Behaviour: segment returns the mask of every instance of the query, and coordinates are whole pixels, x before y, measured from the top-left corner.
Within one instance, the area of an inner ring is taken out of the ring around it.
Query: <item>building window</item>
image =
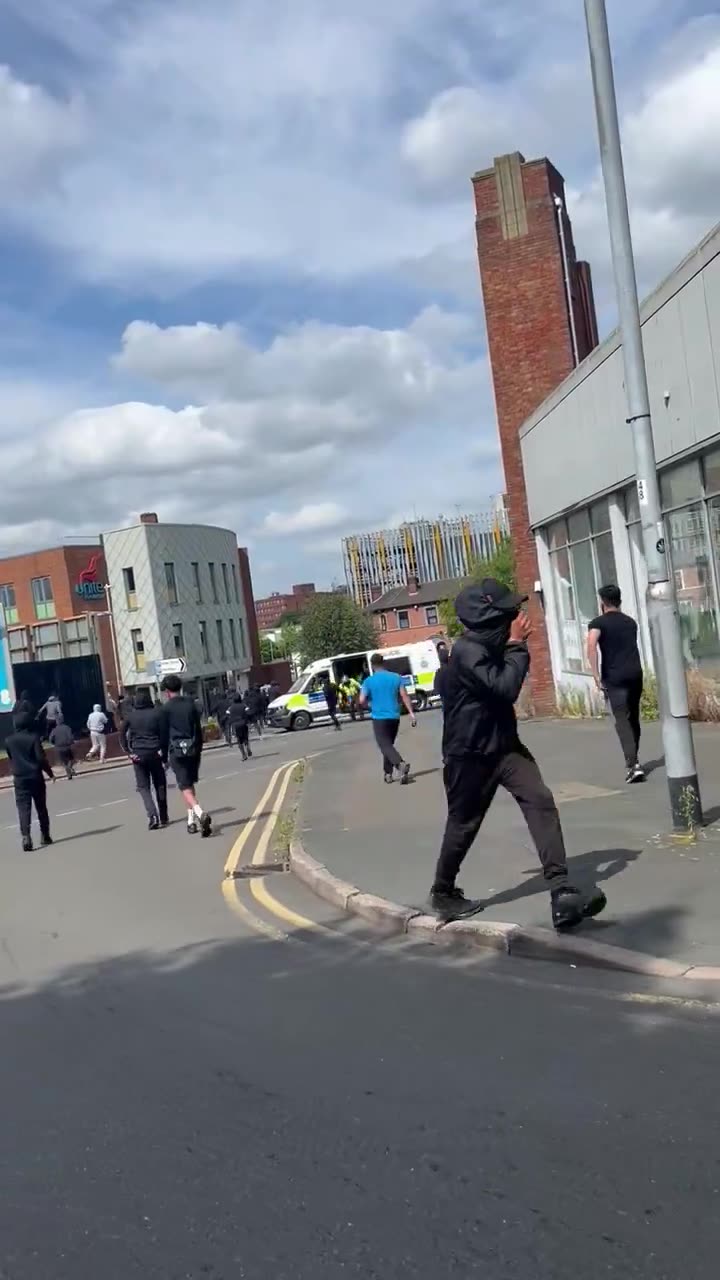
[[[697,460],[680,464],[660,474],[660,490],[678,603],[684,656],[687,666],[716,670],[720,665],[716,584],[720,554],[720,511],[717,497],[704,498],[705,494],[717,488],[719,458],[716,450],[705,457],[703,473]]]
[[[183,624],[179,622],[173,623],[173,637],[174,655],[178,657],[185,657],[185,649]]]
[[[18,624],[18,612],[16,604],[15,588],[13,584],[0,585],[0,604],[4,609],[6,626],[10,626]]]
[[[213,603],[219,603],[219,599],[218,595],[215,564],[213,562],[209,562],[209,572],[212,595]]]
[[[136,671],[140,672],[144,672],[146,668],[146,661],[142,631],[139,629],[132,629],[131,636]]]
[[[51,581],[49,577],[32,579],[32,593],[36,618],[41,621],[55,618],[56,614]]]
[[[234,598],[236,602],[239,602],[238,578],[237,573],[237,566],[233,563],[231,566],[233,585]]]
[[[234,620],[231,618],[229,621],[230,645],[233,658],[236,660],[238,656],[236,632]]]
[[[397,610],[397,620],[398,628],[402,630],[409,629],[410,627],[409,610]]]
[[[175,567],[173,563],[165,562],[164,566],[168,603],[175,606],[178,602],[177,584],[176,580]]]
[[[122,570],[126,598],[126,602],[128,610],[133,611],[137,609],[137,600],[134,571],[132,567],[127,567]]]
[[[33,661],[32,639],[31,638],[32,628],[19,627],[7,632],[8,642],[12,664],[18,664]]]
[[[427,626],[434,626],[438,625],[439,620],[438,607],[434,605],[425,608],[426,622]]]
[[[195,602],[198,604],[202,603],[202,590],[200,574],[200,567],[198,562],[192,562],[191,568],[192,568],[193,579],[195,595]]]
[[[388,628],[387,617],[385,613],[380,613],[379,617],[380,621],[380,629],[382,632],[386,632]]]
[[[586,638],[589,624],[599,612],[598,591],[601,586],[617,582],[608,503],[605,499],[586,509],[573,513],[565,520],[557,521],[547,530],[553,581],[559,616],[563,669],[574,672],[588,671],[586,652]]]
[[[199,623],[199,632],[203,663],[207,665],[210,661],[210,656],[208,634],[206,621],[202,620]]]
[[[65,657],[85,656],[92,654],[93,650],[92,636],[90,629],[87,614],[86,617],[71,619],[64,623],[64,641]]]
[[[226,604],[231,602],[230,586],[229,581],[228,568],[226,563],[222,563],[221,568]]]
[[[239,631],[240,649],[241,657],[245,660],[246,654],[245,629],[243,620],[239,618],[238,623]]]
[[[32,647],[36,661],[60,660],[63,656],[62,640],[60,623],[56,622],[37,626],[33,628]]]
[[[216,624],[217,636],[220,660],[223,661],[226,659],[223,619],[217,619]]]

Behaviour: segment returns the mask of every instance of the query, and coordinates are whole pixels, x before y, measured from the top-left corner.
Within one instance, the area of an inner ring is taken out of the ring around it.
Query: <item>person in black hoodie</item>
[[[447,645],[443,642],[439,642],[437,646],[437,651],[438,659],[440,664],[436,672],[434,680],[434,693],[441,699],[441,704],[444,703],[444,690],[447,679],[450,653]]]
[[[468,900],[456,885],[458,871],[476,836],[499,786],[503,787],[515,798],[523,813],[540,858],[551,901],[552,919],[556,928],[569,928],[604,909],[606,898],[597,887],[587,895],[570,885],[563,836],[557,806],[530,751],[520,741],[514,707],[529,669],[530,659],[527,642],[532,627],[521,609],[524,599],[494,579],[488,578],[459,592],[455,610],[466,631],[453,645],[443,686],[444,727],[443,732],[444,783],[448,802],[448,816],[430,899],[432,907],[445,921],[470,915],[482,909],[482,903]]]
[[[46,798],[45,776],[54,781],[54,775],[46,756],[33,716],[24,711],[15,717],[15,730],[6,740],[5,747],[11,766],[23,851],[28,852],[34,850],[31,833],[32,807],[34,803],[40,829],[42,846],[48,846],[52,844]]]
[[[249,720],[243,694],[238,690],[229,704],[226,718],[231,731],[235,736],[243,761],[252,757],[252,751],[249,742]]]
[[[190,834],[200,833],[205,839],[212,833],[212,817],[204,811],[198,801],[195,788],[198,781],[203,744],[203,734],[200,713],[194,699],[184,694],[180,677],[175,675],[168,675],[162,680],[161,689],[168,694],[168,700],[162,708],[162,757],[164,762],[169,762],[174,772],[178,788],[181,792],[187,807],[187,829]]]
[[[140,690],[135,697],[134,704],[128,711],[122,723],[120,738],[121,747],[129,756],[133,764],[137,789],[141,797],[148,819],[148,829],[153,830],[168,826],[167,782],[162,760],[163,742],[163,716],[161,707],[154,705],[149,690]],[[154,787],[155,800],[152,793]]]
[[[50,735],[50,743],[56,751],[58,761],[65,769],[67,779],[72,780],[76,775],[74,764],[74,736],[71,727],[63,721],[55,726]]]

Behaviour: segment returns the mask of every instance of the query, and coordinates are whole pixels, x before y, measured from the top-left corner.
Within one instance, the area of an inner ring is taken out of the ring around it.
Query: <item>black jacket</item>
[[[50,741],[53,747],[60,752],[69,750],[73,747],[74,739],[72,729],[66,723],[62,722],[53,729],[50,735]]]
[[[142,698],[138,694],[137,705],[127,711],[126,718],[123,722],[120,737],[121,748],[129,755],[138,756],[157,754],[163,750],[163,708],[153,705],[150,698]]]
[[[53,773],[44,751],[39,734],[30,728],[20,728],[7,737],[5,748],[11,764],[12,774],[15,780],[30,781],[39,779],[43,773],[52,779]]]
[[[480,602],[472,616],[463,618],[468,630],[455,642],[441,683],[444,715],[443,757],[500,756],[512,749],[518,742],[516,717],[514,707],[529,669],[530,657],[525,643],[508,643],[511,618],[490,604]]]
[[[232,700],[229,704],[227,712],[227,718],[230,725],[233,729],[239,726],[247,726],[249,719],[248,712],[241,695],[237,698]]]
[[[193,698],[182,694],[168,700],[161,709],[161,748],[164,760],[170,755],[184,755],[199,756],[202,751],[203,743],[202,724],[199,710]],[[189,746],[183,751],[179,745],[186,742]]]

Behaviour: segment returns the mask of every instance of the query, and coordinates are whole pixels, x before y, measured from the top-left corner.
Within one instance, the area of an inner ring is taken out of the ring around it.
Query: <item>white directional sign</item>
[[[163,659],[156,663],[159,676],[174,675],[179,675],[185,673],[187,669],[187,663],[185,658],[179,657]]]

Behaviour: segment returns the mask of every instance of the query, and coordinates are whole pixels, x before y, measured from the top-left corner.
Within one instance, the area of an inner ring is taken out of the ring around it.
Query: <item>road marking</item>
[[[66,816],[72,816],[87,812],[92,812],[95,806],[89,806],[84,808],[80,808],[75,810],[59,812],[53,816],[58,818]]]
[[[274,772],[265,791],[257,803],[244,828],[235,841],[227,857],[224,869],[226,876],[233,876],[237,869],[242,852],[257,824],[264,809],[272,794],[278,779],[284,770],[294,766],[299,762],[293,761],[278,767]]]
[[[255,900],[268,911],[275,916],[296,929],[329,932],[324,926],[303,916],[282,904],[271,894],[262,880],[251,879],[249,883],[250,891]],[[267,852],[277,819],[281,812],[287,790],[292,777],[293,768],[288,768],[282,781],[274,807],[267,819],[266,824],[252,858],[252,865],[261,866],[265,863]]]
[[[225,900],[230,909],[248,925],[274,941],[288,941],[287,934],[257,916],[244,905],[239,896],[234,875],[239,864],[242,852],[263,813],[278,780],[284,769],[293,768],[296,762],[294,761],[277,768],[247,821],[246,825],[232,846],[225,863],[225,878],[222,883],[221,889]]]
[[[100,803],[97,807],[109,807],[123,803],[128,802],[129,797],[124,797],[108,802],[104,802]]]

